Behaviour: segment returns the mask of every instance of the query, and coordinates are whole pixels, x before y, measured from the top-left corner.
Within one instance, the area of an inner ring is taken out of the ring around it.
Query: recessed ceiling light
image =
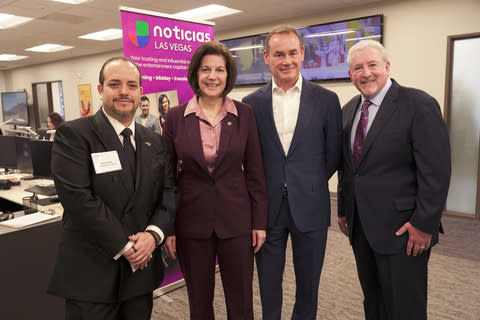
[[[52,1],[65,3],[77,5],[75,4],[81,4],[81,3],[89,1],[90,0],[50,0]]]
[[[33,18],[24,17],[20,16],[17,16],[9,14],[0,13],[0,29],[4,29],[12,27],[29,21],[33,19]]]
[[[80,36],[78,38],[84,39],[97,40],[102,41],[113,40],[122,38],[122,29],[109,29],[105,30]]]
[[[48,53],[62,51],[67,50],[73,48],[72,46],[67,46],[56,44],[44,44],[38,46],[26,49],[24,50],[28,51],[41,52],[46,52]]]
[[[0,54],[0,61],[13,61],[20,60],[28,58],[28,56],[19,56],[12,54]]]
[[[209,5],[181,12],[174,14],[175,17],[190,19],[207,20],[238,13],[243,12],[240,10],[234,9],[220,5],[214,4]]]

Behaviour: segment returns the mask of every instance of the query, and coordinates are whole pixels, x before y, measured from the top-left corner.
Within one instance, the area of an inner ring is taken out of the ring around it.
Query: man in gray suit
[[[337,95],[303,78],[299,72],[304,56],[304,48],[301,37],[295,29],[287,26],[278,26],[267,36],[264,54],[265,61],[270,67],[274,79],[268,84],[244,98],[244,102],[252,105],[255,113],[265,167],[269,201],[267,237],[263,247],[257,254],[256,258],[264,320],[280,320],[282,305],[282,285],[287,239],[291,236],[296,282],[296,299],[292,319],[312,320],[316,318],[319,281],[324,258],[328,227],[330,223],[330,200],[328,181],[339,166],[341,149],[341,110]]]
[[[160,123],[158,118],[150,113],[150,105],[149,98],[146,96],[142,96],[141,99],[140,106],[141,110],[141,114],[136,117],[135,118],[135,122],[142,125],[147,128],[151,129],[156,132],[156,133],[161,134]]]
[[[124,57],[117,57],[106,61],[100,72],[98,90],[103,103],[102,107],[94,116],[66,122],[57,129],[56,137],[52,150],[52,171],[59,198],[64,208],[62,234],[56,264],[48,289],[49,293],[66,298],[66,319],[111,320],[121,319],[130,320],[150,319],[153,304],[152,293],[160,284],[163,278],[163,268],[162,253],[158,247],[169,232],[174,220],[178,199],[177,191],[166,145],[161,136],[137,124],[133,121],[142,90],[140,71],[134,62]]]
[[[441,229],[440,221],[448,191],[451,171],[450,162],[449,136],[437,100],[422,91],[402,86],[389,77],[390,65],[385,49],[380,43],[372,40],[364,40],[351,47],[348,56],[350,78],[360,93],[343,107],[343,162],[339,173],[338,196],[338,222],[343,233],[349,237],[356,260],[358,273],[364,296],[365,317],[369,320],[424,320],[427,316],[427,272],[431,247],[438,242],[438,234]]]

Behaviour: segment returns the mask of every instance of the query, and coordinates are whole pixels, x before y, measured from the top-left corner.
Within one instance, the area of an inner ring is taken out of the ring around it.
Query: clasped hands
[[[149,233],[145,232],[140,232],[136,234],[128,237],[129,241],[133,242],[133,246],[122,255],[129,261],[133,268],[142,270],[146,268],[152,256],[152,254],[155,248],[155,240],[153,236]]]
[[[400,236],[407,232],[408,232],[408,240],[406,250],[406,254],[416,256],[426,251],[430,248],[432,235],[424,232],[414,227],[410,222],[406,222],[401,228],[396,231],[395,235]],[[346,217],[339,217],[338,222],[340,229],[347,237],[348,235],[348,228],[347,224]]]

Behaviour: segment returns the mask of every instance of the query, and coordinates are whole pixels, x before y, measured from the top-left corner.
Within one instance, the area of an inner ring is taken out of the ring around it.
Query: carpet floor
[[[480,320],[480,221],[448,216],[441,219],[446,233],[440,236],[440,244],[433,248],[429,265],[428,320]],[[332,320],[356,320],[363,319],[362,293],[357,276],[355,263],[352,250],[346,237],[339,231],[336,221],[336,204],[333,200],[332,207],[332,225],[329,231],[325,260],[320,282],[317,319]],[[186,288],[182,287],[155,298],[151,320],[189,320],[189,312]],[[284,302],[282,311],[282,320],[290,319],[295,297],[295,279],[293,268],[290,244],[287,248],[287,261],[284,275],[283,292]],[[214,306],[216,320],[227,320],[224,297],[219,273],[217,273]],[[261,306],[257,278],[255,272],[253,284],[255,319],[261,319]]]

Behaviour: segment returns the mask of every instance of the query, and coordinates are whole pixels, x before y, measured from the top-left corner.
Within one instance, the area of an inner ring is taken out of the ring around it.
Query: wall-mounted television
[[[268,82],[272,77],[269,66],[265,64],[263,53],[267,34],[256,35],[220,41],[223,44],[231,51],[236,62],[237,72],[237,76],[236,85],[243,85],[260,84]]]
[[[348,73],[347,54],[350,47],[354,44],[365,39],[372,39],[383,43],[383,14],[364,17],[324,24],[320,24],[297,29],[303,39],[305,48],[305,55],[301,70],[302,75],[309,80],[349,80]],[[271,73],[268,65],[264,63],[263,52],[267,33],[239,38],[220,40],[232,53],[237,63],[237,85],[253,85],[267,83],[271,78]]]
[[[27,92],[25,91],[20,91],[16,92],[1,92],[2,106],[3,122],[10,121],[9,123],[17,125],[29,125],[29,116],[28,109]]]

